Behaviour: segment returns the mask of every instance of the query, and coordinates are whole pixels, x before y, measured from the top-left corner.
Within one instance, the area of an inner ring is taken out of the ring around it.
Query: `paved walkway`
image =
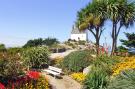
[[[56,78],[49,75],[46,75],[44,72],[43,75],[47,76],[48,79],[50,84],[51,84],[53,89],[81,89],[81,85],[77,82],[68,76],[64,75],[66,76],[61,76],[64,78],[60,79]]]

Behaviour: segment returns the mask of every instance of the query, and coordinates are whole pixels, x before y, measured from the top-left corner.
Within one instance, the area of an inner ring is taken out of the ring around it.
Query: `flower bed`
[[[49,89],[49,85],[48,81],[45,77],[41,76],[39,72],[32,71],[28,71],[26,74],[26,76],[15,78],[17,79],[8,80],[8,84],[6,84],[0,83],[0,89]]]
[[[120,72],[122,72],[124,70],[131,69],[135,69],[135,57],[127,57],[123,58],[124,62],[119,63],[114,66],[113,69],[113,76],[120,74]]]

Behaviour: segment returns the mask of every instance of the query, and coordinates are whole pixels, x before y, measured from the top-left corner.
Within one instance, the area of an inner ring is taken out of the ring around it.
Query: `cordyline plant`
[[[96,40],[96,51],[98,56],[99,52],[98,50],[99,48],[99,43],[101,35],[104,29],[103,30],[104,23],[107,18],[106,17],[106,9],[107,11],[106,6],[106,4],[104,0],[99,0],[101,1],[95,0],[93,0],[93,2],[88,4],[85,8],[81,9],[82,10],[78,12],[77,17],[76,25],[78,26],[80,31],[88,30],[92,33]]]

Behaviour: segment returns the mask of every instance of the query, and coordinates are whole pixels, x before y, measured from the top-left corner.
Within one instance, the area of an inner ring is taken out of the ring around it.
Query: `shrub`
[[[49,52],[47,47],[41,46],[43,47],[35,47],[27,49],[24,53],[23,51],[23,59],[25,64],[31,68],[41,68],[39,67],[43,64],[48,64],[49,62]]]
[[[123,71],[121,74],[114,78],[113,79],[109,85],[107,89],[135,89],[135,70],[125,70],[127,71]]]
[[[113,71],[113,69],[112,71],[114,65],[122,60],[119,60],[119,57],[110,57],[102,55],[102,56],[97,57],[97,59],[93,61],[93,63],[92,68],[90,72],[86,77],[86,79],[85,79],[83,88],[86,89],[106,89],[109,83],[110,76],[112,75]]]
[[[53,60],[51,61],[51,65],[58,67],[61,67],[61,62],[62,62],[64,58],[59,56],[57,57]]]
[[[71,77],[75,80],[81,83],[85,80],[86,75],[80,72],[81,73],[75,73],[71,74]]]
[[[21,54],[22,53],[24,49],[22,48],[16,47],[12,47],[14,48],[8,48],[7,51],[9,54],[16,54],[20,53]]]
[[[66,56],[62,62],[62,68],[68,70],[70,72],[82,72],[85,67],[89,66],[92,60],[93,59],[89,53],[89,51],[76,51],[71,53],[67,56]]]
[[[78,44],[81,45],[85,45],[86,43],[86,41],[79,41]]]
[[[15,54],[1,53],[0,54],[0,76],[8,77],[12,77],[16,76],[22,72],[23,66],[20,61],[20,59],[21,59],[19,55]]]
[[[2,52],[6,51],[6,48],[4,44],[0,44],[0,52]]]
[[[83,85],[83,89],[105,89],[107,87],[108,81],[108,76],[106,72],[102,70],[104,69],[100,68],[93,68],[93,71],[92,71],[87,75],[85,80],[84,81]]]
[[[119,57],[112,57],[106,56],[102,55],[104,56],[100,56],[95,60],[93,61],[93,65],[98,68],[103,68],[103,70],[107,72],[108,75],[112,75],[113,71],[113,67],[115,64],[120,62],[122,60],[119,60]]]
[[[9,82],[6,80],[11,79],[12,79],[20,75],[24,74],[23,70],[25,66],[22,65],[20,61],[20,57],[16,55],[11,55],[13,56],[9,55],[8,56],[5,52],[5,54],[2,55],[4,56],[0,56],[0,81],[4,82],[5,83]]]

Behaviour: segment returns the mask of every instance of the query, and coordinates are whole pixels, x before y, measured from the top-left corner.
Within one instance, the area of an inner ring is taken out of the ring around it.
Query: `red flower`
[[[16,88],[15,87],[13,82],[12,87],[12,89]]]
[[[27,73],[28,77],[33,78],[31,79],[36,79],[36,80],[40,77],[40,73],[35,71],[28,71]]]
[[[0,89],[5,89],[5,87],[1,82],[0,85]]]

